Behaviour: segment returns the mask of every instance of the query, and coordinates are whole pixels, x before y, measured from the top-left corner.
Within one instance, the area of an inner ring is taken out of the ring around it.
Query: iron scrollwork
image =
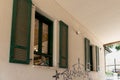
[[[64,71],[60,73],[60,71],[59,73],[57,69],[56,72],[56,74],[52,77],[56,79],[55,80],[59,79],[60,76],[62,76],[64,80],[73,80],[73,78],[79,77],[83,79],[84,80],[90,80],[89,73],[88,72],[90,71],[86,71],[84,68],[86,67],[82,64],[80,64],[80,59],[78,59],[78,63],[71,66],[73,67],[70,69],[69,68]]]

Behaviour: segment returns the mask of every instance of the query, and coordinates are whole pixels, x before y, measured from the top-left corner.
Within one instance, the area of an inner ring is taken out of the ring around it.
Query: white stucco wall
[[[50,69],[43,68],[37,67],[33,67],[33,65],[32,64],[28,65],[19,64],[9,63],[10,42],[11,32],[11,26],[12,14],[12,10],[13,0],[0,0],[0,80],[55,80],[51,77],[55,74],[55,72],[54,68]],[[33,0],[33,3],[38,7],[40,11],[53,20],[61,20],[65,22],[65,23],[69,25],[69,62],[69,66],[77,62],[78,56],[80,59],[81,63],[84,63],[84,37],[88,37],[93,45],[94,43],[100,47],[101,47],[100,56],[100,72],[90,72],[90,74],[93,79],[94,80],[104,80],[104,55],[102,46],[99,40],[91,33],[82,25],[76,20],[74,18],[55,2],[55,0]],[[54,55],[58,55],[57,51],[55,46],[59,46],[57,44],[54,44]],[[55,43],[57,43],[57,35],[56,35],[55,39],[54,37]],[[80,31],[80,34],[78,35],[76,35],[76,31]],[[57,63],[54,63],[55,66],[57,66]],[[55,32],[57,33],[57,31],[53,31]],[[55,58],[57,59],[56,56]],[[56,23],[55,25],[57,25]]]

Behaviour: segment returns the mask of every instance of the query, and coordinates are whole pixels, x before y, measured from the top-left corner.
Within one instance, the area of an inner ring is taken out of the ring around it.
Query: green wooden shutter
[[[30,37],[31,21],[31,7],[32,5],[31,0],[14,0],[13,7],[13,11],[12,26],[11,37],[11,41],[10,56],[10,62],[17,63],[19,63],[28,64],[30,59],[29,60],[30,46]]]
[[[90,41],[86,38],[84,39],[85,45],[85,70],[90,71],[90,65],[91,67],[90,60]]]
[[[59,43],[60,47],[59,45],[59,54],[60,52],[59,57],[59,67],[62,68],[68,68],[68,24],[67,26],[64,22],[60,21],[59,23],[60,25],[60,32],[59,35],[60,35],[59,39],[60,37],[59,41],[60,39]]]
[[[99,48],[100,47],[96,46],[96,71],[99,71]]]

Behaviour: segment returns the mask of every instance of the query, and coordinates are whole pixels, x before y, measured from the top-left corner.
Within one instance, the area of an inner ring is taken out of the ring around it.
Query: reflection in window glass
[[[52,55],[53,51],[52,53],[53,47],[53,37],[52,39],[53,35],[53,22],[47,18],[36,12],[35,14],[35,18],[34,33],[34,62],[33,60],[34,64],[34,65],[43,66],[52,66],[53,64],[53,60]]]
[[[48,57],[42,56],[41,55],[36,55],[36,57],[34,57],[34,65],[49,66],[49,58]],[[35,55],[34,55],[35,56]]]
[[[38,32],[39,28],[39,20],[37,19],[35,19],[35,23],[34,34],[34,50],[37,51],[38,51],[38,40],[39,30]]]
[[[48,52],[47,53],[48,49],[48,25],[44,23],[42,25],[42,53],[43,53],[47,54]]]
[[[44,23],[42,23],[42,26],[38,19],[35,19],[34,35],[34,65],[47,66],[49,66],[49,57],[48,56],[40,55],[43,54],[48,54],[48,25]],[[43,42],[40,44],[39,43],[41,42],[39,41]],[[40,47],[39,45],[42,45],[41,46],[41,49]],[[40,40],[41,38],[42,40]]]

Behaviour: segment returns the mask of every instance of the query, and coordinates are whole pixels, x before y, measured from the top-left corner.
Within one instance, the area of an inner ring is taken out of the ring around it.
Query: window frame
[[[43,15],[36,11],[35,12],[35,19],[38,19],[40,24],[39,27],[39,32],[40,36],[39,34],[38,40],[40,40],[38,43],[38,52],[33,51],[35,52],[32,54],[36,53],[35,54],[47,57],[49,57],[49,65],[47,66],[52,67],[53,65],[53,21]],[[42,23],[48,24],[48,50],[47,48],[48,52],[47,50],[48,54],[46,54],[42,53],[42,34],[41,35],[40,33],[42,33],[42,29],[43,26],[42,25]],[[40,26],[42,26],[41,29]],[[40,66],[41,66],[41,65],[40,64]]]

